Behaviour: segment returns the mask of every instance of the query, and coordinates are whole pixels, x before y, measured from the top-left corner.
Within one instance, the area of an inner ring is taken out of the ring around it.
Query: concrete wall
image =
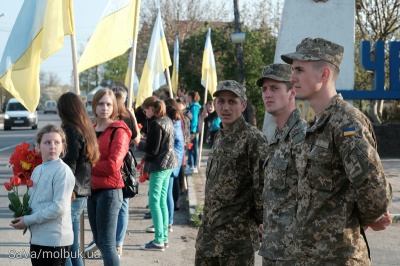
[[[290,53],[295,51],[298,44],[306,37],[321,37],[327,39],[344,46],[344,57],[341,66],[341,71],[336,86],[336,90],[353,90],[354,86],[354,51],[355,29],[355,0],[329,0],[325,2],[316,2],[313,0],[285,0],[282,12],[281,22],[275,54],[274,63],[285,63],[280,59],[282,54]],[[271,116],[267,112],[264,119],[263,132],[270,139],[276,126]],[[304,110],[308,113],[308,103],[303,101]],[[302,113],[304,118],[310,115]]]

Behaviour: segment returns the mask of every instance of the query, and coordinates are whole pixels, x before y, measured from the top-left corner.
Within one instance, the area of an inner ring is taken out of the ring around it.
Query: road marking
[[[10,149],[14,148],[19,145],[21,145],[21,143],[17,144],[10,146],[0,149],[0,152]],[[28,140],[30,141],[24,141],[30,144],[31,146],[32,144],[32,140]]]
[[[16,144],[16,145],[11,146],[3,148],[4,149],[0,149],[0,152],[13,148],[17,146],[17,145],[21,145],[20,144]]]

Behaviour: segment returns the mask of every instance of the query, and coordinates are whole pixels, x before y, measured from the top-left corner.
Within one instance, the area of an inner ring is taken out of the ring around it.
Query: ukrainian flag
[[[74,24],[72,0],[25,0],[22,6],[11,32],[1,59],[0,66],[0,82],[7,91],[8,91],[30,111],[33,112],[38,105],[40,96],[39,74],[40,70],[40,64],[47,58],[62,48],[64,41],[64,35],[74,35]]]
[[[353,127],[349,128],[347,128],[343,129],[343,136],[347,136],[354,135],[355,133],[355,128]]]
[[[178,84],[179,66],[179,44],[178,35],[176,35],[174,47],[173,66],[172,77],[172,81],[171,79],[173,93],[177,94],[178,88]]]
[[[134,34],[137,35],[138,21],[138,10],[135,8],[140,6],[140,0],[109,0],[109,1],[98,24],[95,29],[78,62],[78,73],[82,72],[92,67],[108,61],[123,54],[130,48]],[[138,5],[135,4],[139,1]]]
[[[217,82],[216,66],[211,41],[211,30],[209,27],[207,34],[204,50],[203,55],[202,68],[202,72],[201,83],[203,87],[210,92],[212,99],[213,95],[216,90]]]
[[[166,80],[164,72],[167,67],[171,66],[171,61],[165,36],[163,29],[161,15],[159,10],[158,13],[153,30],[150,42],[147,58],[144,65],[139,87],[138,94],[136,101],[136,108],[140,106],[144,101],[148,97],[152,96],[153,91],[158,90],[161,86],[166,84]]]

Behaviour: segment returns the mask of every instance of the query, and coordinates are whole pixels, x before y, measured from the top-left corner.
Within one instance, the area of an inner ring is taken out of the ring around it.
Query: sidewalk
[[[189,218],[186,195],[180,195],[179,204],[180,210],[174,212],[174,217],[173,232],[169,232],[169,243],[170,247],[163,252],[155,251],[146,251],[140,250],[140,246],[154,239],[154,234],[145,232],[146,228],[152,225],[151,219],[144,219],[144,214],[150,210],[146,206],[148,203],[148,190],[149,182],[140,183],[138,196],[130,200],[130,213],[128,228],[124,242],[122,258],[120,266],[141,265],[175,266],[186,265],[194,265],[195,251],[194,247],[198,229],[192,225]],[[29,232],[23,235],[22,231],[13,229],[8,225],[12,219],[12,215],[5,203],[8,202],[7,193],[4,186],[0,186],[3,205],[0,209],[0,265],[17,266],[30,265],[29,254]],[[85,246],[92,241],[92,237],[87,214],[85,209]],[[85,259],[85,266],[98,266],[103,265],[103,261],[99,258]],[[0,164],[0,174],[7,179],[11,170]],[[137,152],[133,152],[139,161],[140,157]]]
[[[400,255],[399,251],[400,241],[400,220],[395,220],[397,221],[383,231],[376,232],[371,230],[366,230],[367,237],[371,251],[371,257],[373,261],[373,265],[400,265]],[[200,167],[199,174],[194,174],[192,179],[189,175],[188,181],[189,193],[189,206],[191,215],[195,214],[195,206],[204,204],[204,191],[206,178],[205,175],[209,149],[203,149]],[[382,159],[382,162],[387,179],[392,184],[393,198],[388,211],[392,214],[396,214],[396,218],[400,219],[400,158],[396,158],[392,159]],[[262,265],[258,261],[260,256],[256,256],[256,265]]]

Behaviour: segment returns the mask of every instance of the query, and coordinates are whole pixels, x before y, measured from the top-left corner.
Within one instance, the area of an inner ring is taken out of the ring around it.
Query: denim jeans
[[[168,189],[167,199],[168,215],[169,213],[168,222],[169,224],[173,224],[174,213],[174,209],[175,203],[174,205],[173,191],[174,177],[170,177],[170,179]]]
[[[120,209],[118,214],[118,218],[116,236],[116,246],[123,246],[123,244],[127,229],[129,220],[129,198],[123,198],[122,205]]]
[[[80,254],[79,247],[79,239],[80,221],[80,217],[87,202],[87,197],[78,197],[73,201],[71,203],[71,209],[72,227],[74,235],[74,241],[71,247],[70,252],[70,257],[66,259],[66,266],[84,266],[82,258],[83,254]]]
[[[159,244],[163,244],[164,242],[168,242],[168,220],[167,195],[170,178],[173,169],[168,169],[166,170],[154,171],[150,172],[149,193],[149,206],[152,217],[155,233],[155,243]]]
[[[90,225],[93,234],[94,240],[100,251],[103,259],[104,266],[119,266],[120,262],[116,248],[116,239],[117,219],[119,211],[121,208],[123,198],[121,189],[101,189],[103,190],[93,191],[91,197],[89,195],[87,207]]]
[[[192,148],[188,150],[188,166],[190,167],[194,167],[196,168],[198,164],[198,158],[199,134],[195,134],[195,136],[191,141],[192,145],[193,144]]]

